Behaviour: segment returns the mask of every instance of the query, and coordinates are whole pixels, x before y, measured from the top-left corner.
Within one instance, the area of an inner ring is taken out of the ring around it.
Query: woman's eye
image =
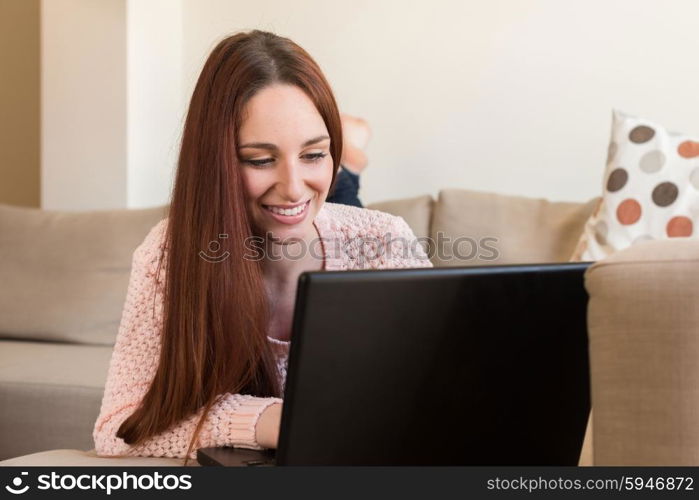
[[[254,166],[264,166],[273,161],[273,159],[269,158],[265,159],[255,160],[245,160],[245,162],[250,164]]]
[[[304,158],[308,159],[315,162],[320,160],[326,156],[327,156],[327,153],[316,153],[312,154],[304,155]]]
[[[250,159],[248,160],[244,160],[244,162],[257,167],[262,167],[274,162],[274,158],[266,158],[264,159],[258,159],[254,160]],[[303,156],[303,158],[312,162],[317,162],[324,158],[328,153],[314,153],[312,154],[308,154]]]

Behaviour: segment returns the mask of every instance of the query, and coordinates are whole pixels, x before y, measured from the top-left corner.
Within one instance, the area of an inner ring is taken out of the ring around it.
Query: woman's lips
[[[291,205],[267,205],[263,204],[263,206],[268,207],[272,207],[282,209],[291,209],[299,207],[305,205],[309,200],[306,201]]]
[[[309,210],[310,200],[308,200],[305,204],[301,205],[303,209],[300,213],[293,215],[285,215],[281,213],[274,212],[269,205],[263,205],[264,211],[270,216],[277,221],[281,223],[291,225],[296,224],[304,220]]]

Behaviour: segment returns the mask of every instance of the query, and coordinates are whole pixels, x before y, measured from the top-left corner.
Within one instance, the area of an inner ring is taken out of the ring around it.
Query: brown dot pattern
[[[634,143],[639,144],[645,143],[651,140],[655,136],[655,132],[653,128],[644,125],[640,125],[632,129],[629,135],[629,140]]]
[[[613,170],[609,176],[607,184],[607,191],[614,192],[618,191],[624,187],[628,179],[628,174],[626,170],[622,168],[618,168]]]
[[[660,207],[666,207],[674,203],[678,196],[679,191],[677,186],[671,182],[664,182],[657,185],[653,190],[652,195],[652,199],[655,204]]]

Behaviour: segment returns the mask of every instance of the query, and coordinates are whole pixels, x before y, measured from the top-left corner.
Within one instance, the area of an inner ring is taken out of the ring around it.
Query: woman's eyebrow
[[[266,149],[275,151],[279,149],[276,145],[269,143],[255,142],[257,143],[250,143],[239,146],[240,149],[247,148]],[[330,138],[326,135],[322,135],[304,142],[301,147],[304,148]]]

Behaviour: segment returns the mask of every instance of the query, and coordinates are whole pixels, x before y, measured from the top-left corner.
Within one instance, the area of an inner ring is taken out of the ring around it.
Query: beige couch
[[[181,460],[162,458],[99,458],[94,455],[91,431],[99,410],[108,364],[126,292],[132,252],[148,231],[165,213],[165,206],[150,209],[68,213],[0,206],[0,283],[0,429],[0,465],[181,465]],[[418,237],[464,238],[461,258],[452,256],[447,245],[431,249],[435,266],[453,266],[566,261],[572,253],[584,223],[596,204],[597,198],[585,203],[553,203],[542,200],[461,190],[443,190],[436,201],[428,196],[373,204],[369,207],[403,216]],[[605,356],[593,357],[593,385],[593,396],[596,444],[595,463],[623,462],[629,450],[615,448],[619,429],[608,422],[620,416],[613,395],[629,382],[611,377],[614,346],[604,345]],[[592,306],[607,327],[614,312],[606,309],[608,303],[593,296]],[[591,274],[593,291],[599,289],[597,282],[606,280],[606,267]],[[665,429],[657,428],[657,446],[664,447],[681,445],[663,442]],[[487,245],[497,251],[482,251],[478,244],[484,238],[496,238]],[[633,432],[625,427],[629,439],[649,430],[642,426]],[[591,338],[599,339],[599,332],[591,321]],[[649,447],[641,457],[650,457],[655,450]],[[635,360],[627,352],[629,371]],[[669,385],[674,380],[670,378],[660,379]],[[648,257],[648,266],[654,266],[652,257]],[[685,340],[679,331],[675,340]],[[699,382],[688,388],[697,391]],[[623,314],[614,319],[624,322]],[[684,412],[675,419],[687,418]],[[622,257],[616,266],[624,266]],[[622,289],[624,282],[614,282]],[[675,456],[669,453],[658,458]]]

